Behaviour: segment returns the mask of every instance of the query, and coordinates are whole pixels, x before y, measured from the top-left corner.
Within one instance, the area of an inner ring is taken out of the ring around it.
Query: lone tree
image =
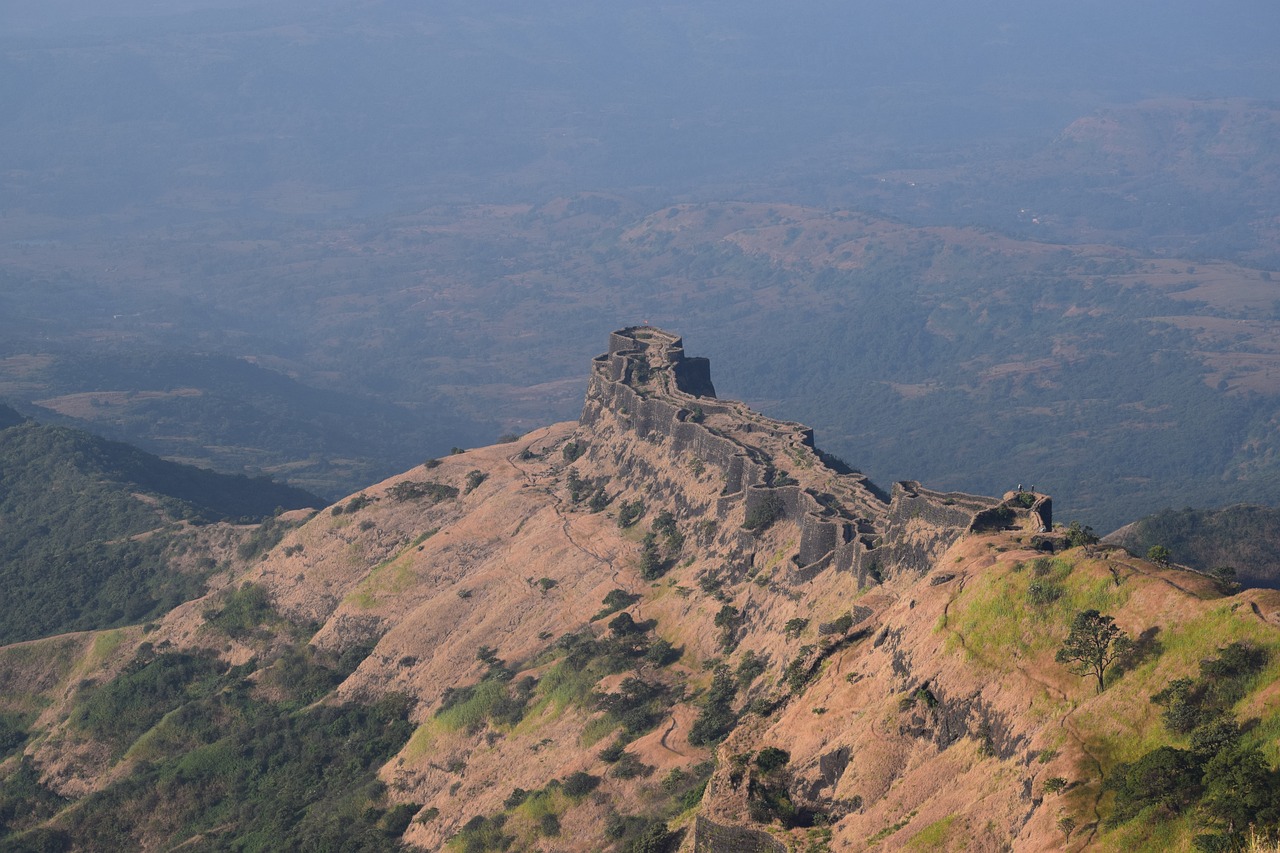
[[[1170,549],[1162,545],[1154,545],[1149,548],[1146,556],[1147,560],[1163,566],[1168,564],[1171,561],[1172,553]]]
[[[1101,693],[1105,686],[1105,670],[1118,658],[1132,648],[1132,642],[1124,631],[1115,625],[1112,617],[1102,615],[1096,609],[1079,612],[1073,619],[1068,637],[1056,655],[1057,662],[1068,666],[1069,670],[1082,677],[1092,675],[1097,678],[1097,692]]]

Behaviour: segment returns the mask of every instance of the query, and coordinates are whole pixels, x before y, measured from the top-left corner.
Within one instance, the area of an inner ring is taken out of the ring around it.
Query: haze
[[[1269,443],[1280,394],[1271,271],[1280,268],[1279,169],[1280,10],[1274,3],[622,2],[35,2],[8,0],[0,13],[0,395],[26,411],[73,421],[174,457],[289,479],[334,496],[435,453],[577,414],[588,361],[606,330],[647,319],[684,334],[716,362],[720,391],[818,426],[820,439],[879,479],[915,478],[982,492],[1031,478],[1102,525],[1148,505],[1280,497],[1246,449]],[[1008,314],[991,330],[980,325],[989,286],[1017,303],[1062,286],[1051,317]],[[1089,370],[1146,377],[1141,388],[1080,387]],[[1088,468],[1133,463],[1118,498]],[[1117,323],[1102,330],[1059,325],[1074,307]],[[1000,236],[981,265],[972,260],[978,234]],[[1204,284],[1206,268],[1220,287],[1191,299],[1173,295]],[[855,214],[872,222],[844,232],[830,223]],[[1143,275],[1144,291],[1106,277]],[[1152,342],[1120,356],[1115,340]],[[969,266],[938,257],[958,245]],[[1134,449],[1135,428],[1157,436]],[[1080,295],[1098,282],[1108,300]]]

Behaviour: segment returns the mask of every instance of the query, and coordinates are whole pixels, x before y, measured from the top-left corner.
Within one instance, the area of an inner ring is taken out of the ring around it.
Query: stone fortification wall
[[[721,521],[741,506],[748,516],[769,501],[778,507],[777,517],[793,522],[800,530],[799,548],[793,559],[796,581],[805,581],[829,566],[856,573],[860,583],[898,571],[924,571],[954,541],[974,526],[975,519],[999,506],[1001,501],[959,493],[937,493],[910,481],[897,484],[888,500],[860,474],[836,471],[815,447],[813,430],[801,424],[773,420],[751,410],[742,403],[715,398],[708,359],[685,357],[681,338],[651,327],[631,327],[611,334],[608,353],[596,358],[580,423],[593,427],[606,418],[614,418],[641,439],[669,443],[672,454],[690,456],[721,472],[725,484],[713,510]],[[815,472],[823,490],[774,482],[777,474],[772,454],[791,469]],[[1051,504],[1036,506],[1047,527],[1051,521]]]
[[[693,829],[693,853],[786,853],[787,847],[764,832],[744,827],[720,825],[697,815]]]
[[[894,484],[881,550],[882,568],[923,573],[931,567],[937,558],[961,536],[972,529],[978,517],[1001,505],[1001,500],[954,492],[942,493],[926,489],[912,480]]]

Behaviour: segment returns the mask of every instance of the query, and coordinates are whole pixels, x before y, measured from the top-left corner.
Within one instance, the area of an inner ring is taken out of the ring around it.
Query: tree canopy
[[[1068,666],[1071,671],[1083,677],[1093,675],[1097,680],[1097,690],[1100,694],[1105,689],[1105,672],[1114,661],[1132,647],[1132,642],[1124,631],[1116,626],[1112,617],[1103,615],[1093,609],[1080,612],[1073,619],[1069,634],[1055,658],[1060,663]]]

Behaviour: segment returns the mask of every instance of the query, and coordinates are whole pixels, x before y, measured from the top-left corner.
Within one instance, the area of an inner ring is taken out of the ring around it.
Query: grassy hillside
[[[288,509],[319,505],[323,502],[305,492],[267,480],[233,477],[162,460],[132,447],[75,430],[25,421],[0,430],[0,577],[7,593],[0,601],[0,640],[10,642],[66,631],[108,627],[152,618],[203,592],[203,580],[219,563],[212,554],[185,556],[202,538],[202,526],[217,521],[260,523],[280,507]]]
[[[845,849],[992,851],[1014,849],[1189,851],[1200,834],[1230,845],[1241,837],[1240,808],[1261,831],[1279,826],[1274,699],[1280,679],[1280,600],[1264,590],[1229,596],[1209,579],[1097,546],[1035,551],[1044,539],[1029,522],[962,536],[930,566],[884,566],[866,585],[831,566],[803,575],[793,560],[801,530],[787,517],[749,530],[742,505],[716,517],[723,481],[690,450],[670,456],[667,442],[629,441],[624,410],[593,434],[549,427],[515,442],[454,455],[372,487],[300,526],[234,584],[150,626],[0,648],[0,713],[8,714],[10,757],[0,767],[0,810],[12,846],[135,847],[197,843],[215,849],[328,845],[356,849],[636,851],[672,850],[677,838],[733,838],[729,826],[812,853]],[[1080,614],[1096,609],[1132,641],[1105,669],[1105,689],[1056,658]]]

